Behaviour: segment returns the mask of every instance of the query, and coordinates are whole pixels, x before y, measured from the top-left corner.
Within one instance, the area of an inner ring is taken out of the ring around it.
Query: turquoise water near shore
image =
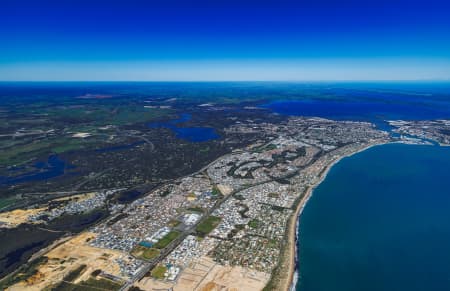
[[[374,147],[343,160],[333,166],[325,180],[319,185],[303,211],[299,225],[299,238],[300,276],[297,290],[306,291],[415,290],[450,290],[450,147],[406,145],[402,144],[389,144]]]

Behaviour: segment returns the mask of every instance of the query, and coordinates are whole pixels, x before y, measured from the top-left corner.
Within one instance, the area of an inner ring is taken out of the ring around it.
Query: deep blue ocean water
[[[388,120],[420,120],[450,118],[450,97],[447,101],[422,98],[420,101],[416,98],[410,97],[399,100],[386,98],[381,95],[377,98],[367,99],[355,99],[347,97],[343,97],[330,100],[322,99],[284,100],[274,101],[263,105],[263,107],[270,109],[274,112],[285,115],[301,116],[320,117],[338,120],[349,120],[368,121],[374,123],[380,130],[391,130],[390,126],[385,122]]]
[[[220,136],[215,132],[214,128],[206,127],[179,127],[178,124],[191,120],[191,115],[185,113],[181,114],[179,118],[165,122],[155,122],[148,124],[152,128],[157,128],[162,127],[170,129],[174,132],[176,137],[182,139],[187,140],[193,142],[202,142],[219,138]]]
[[[450,147],[390,144],[376,147],[342,160],[331,169],[326,179],[318,186],[300,218],[299,233],[300,278],[297,290],[306,291],[417,290],[450,290]]]

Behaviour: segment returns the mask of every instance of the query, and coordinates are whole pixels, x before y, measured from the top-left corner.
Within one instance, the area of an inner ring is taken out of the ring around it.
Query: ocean
[[[300,218],[299,229],[298,251],[300,268],[297,290],[305,291],[416,290],[450,290],[450,147],[389,144],[375,147],[342,160],[331,169],[327,177],[315,190]]]

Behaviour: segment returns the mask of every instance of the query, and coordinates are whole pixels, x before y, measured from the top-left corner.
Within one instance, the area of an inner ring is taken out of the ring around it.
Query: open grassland
[[[164,275],[167,270],[166,266],[158,265],[151,271],[151,276],[156,279],[164,279]]]
[[[157,242],[154,246],[155,248],[162,249],[166,247],[168,245],[181,234],[177,231],[171,231],[165,236]]]
[[[132,250],[131,254],[136,257],[147,260],[150,260],[155,258],[159,256],[160,252],[158,249],[154,248],[146,248],[148,247],[138,245]]]
[[[203,221],[196,227],[196,231],[198,232],[200,236],[204,236],[208,234],[210,232],[220,223],[221,219],[220,217],[213,216],[209,216],[208,218]]]

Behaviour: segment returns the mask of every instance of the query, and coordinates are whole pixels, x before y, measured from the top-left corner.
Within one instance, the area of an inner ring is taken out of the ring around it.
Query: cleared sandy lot
[[[174,291],[196,290],[201,291],[231,290],[236,291],[247,291],[262,290],[270,278],[269,274],[255,271],[240,267],[222,266],[213,261],[210,257],[205,256],[198,259],[187,268],[182,271],[175,282],[161,281],[146,277],[135,285],[144,290],[157,290],[173,288]]]
[[[8,290],[42,290],[47,286],[54,284],[62,280],[64,276],[81,265],[86,265],[87,267],[75,283],[86,280],[94,270],[100,269],[105,272],[121,278],[119,265],[114,260],[121,257],[126,258],[127,254],[117,251],[97,248],[87,245],[86,242],[94,238],[95,234],[87,232],[80,234],[45,254],[49,258],[48,262],[39,267],[38,273],[27,280],[10,287]]]
[[[47,208],[38,208],[36,209],[18,209],[6,212],[0,213],[0,222],[6,223],[8,227],[15,227],[23,223],[27,223],[28,221],[29,216],[36,214],[46,209]]]

